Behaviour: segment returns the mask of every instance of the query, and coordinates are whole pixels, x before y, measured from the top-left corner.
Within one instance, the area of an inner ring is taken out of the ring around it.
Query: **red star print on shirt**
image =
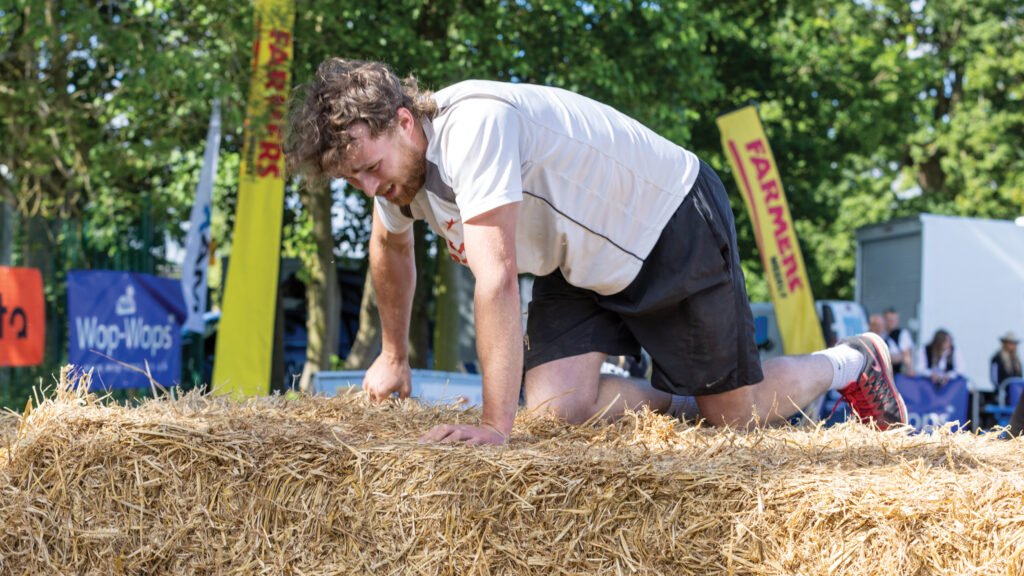
[[[451,230],[455,222],[455,220],[454,218],[446,222],[446,230]]]

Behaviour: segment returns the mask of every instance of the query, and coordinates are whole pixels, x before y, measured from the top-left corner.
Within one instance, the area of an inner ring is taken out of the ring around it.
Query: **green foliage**
[[[551,84],[586,94],[622,110],[706,159],[735,191],[720,144],[715,116],[753,100],[758,102],[787,193],[817,297],[852,298],[856,227],[922,211],[1012,219],[1024,210],[1024,5],[1018,0],[856,0],[689,1],[589,3],[575,0],[462,0],[374,3],[331,0],[296,3],[293,83],[306,82],[322,59],[335,56],[382,60],[434,90],[468,77]],[[252,44],[252,7],[246,3],[206,3],[189,0],[87,3],[71,0],[16,0],[0,12],[0,195],[23,215],[81,219],[82,225],[69,230],[109,256],[142,248],[160,260],[164,236],[181,239],[198,177],[212,100],[223,100],[224,126],[212,229],[222,255],[230,252]],[[369,209],[364,196],[352,190],[335,190],[335,220],[346,222],[335,234],[338,255],[359,258],[365,253]],[[738,238],[752,299],[767,299],[760,259],[742,200],[733,195]],[[312,252],[309,217],[301,203],[291,201],[285,223],[285,253],[305,257]],[[136,231],[149,226],[156,246]],[[289,199],[297,182],[288,182]]]

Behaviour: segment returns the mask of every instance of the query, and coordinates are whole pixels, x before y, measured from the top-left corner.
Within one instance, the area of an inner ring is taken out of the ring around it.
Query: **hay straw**
[[[108,405],[74,387],[66,373],[61,387],[13,425],[0,426],[0,567],[1,574],[621,574],[1024,574],[1024,441],[941,431],[928,435],[875,431],[854,423],[825,428],[772,428],[743,432],[687,425],[650,413],[631,414],[612,425],[573,427],[553,420],[519,417],[507,447],[473,447],[421,444],[415,440],[436,423],[476,422],[479,412],[398,401],[374,406],[361,396],[281,398],[269,397],[237,402],[192,392],[176,399],[167,396],[130,408]]]

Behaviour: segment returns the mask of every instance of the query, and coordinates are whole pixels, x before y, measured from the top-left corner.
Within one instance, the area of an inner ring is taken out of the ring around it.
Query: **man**
[[[914,342],[909,331],[900,327],[900,316],[895,308],[891,307],[885,310],[884,316],[886,333],[885,338],[889,348],[894,373],[903,373],[910,377],[915,377],[913,357],[914,353]]]
[[[876,313],[869,316],[869,330],[874,333],[884,338],[886,337],[884,319],[882,315]]]
[[[334,59],[322,63],[302,105],[293,109],[286,152],[290,167],[307,175],[342,178],[375,199],[369,259],[381,314],[383,352],[367,372],[362,386],[374,400],[411,391],[407,338],[415,275],[410,224],[424,218],[448,246],[450,257],[470,267],[476,279],[474,298],[477,344],[483,374],[483,413],[480,425],[439,425],[423,436],[424,441],[501,444],[507,438],[516,415],[520,386],[525,385],[526,405],[579,423],[599,413],[610,420],[642,405],[668,413],[694,395],[703,417],[711,424],[744,426],[755,412],[764,422],[784,418],[831,388],[841,389],[860,415],[884,427],[907,420],[905,408],[892,383],[888,351],[880,337],[866,334],[820,354],[776,359],[760,367],[727,194],[713,170],[693,155],[612,108],[573,93],[551,87],[478,81],[461,82],[434,94],[420,92],[411,77],[403,83],[381,63]],[[652,386],[641,386],[617,376],[599,374],[606,355],[639,354],[642,345],[653,358]],[[522,272],[536,275],[524,339],[516,276]]]

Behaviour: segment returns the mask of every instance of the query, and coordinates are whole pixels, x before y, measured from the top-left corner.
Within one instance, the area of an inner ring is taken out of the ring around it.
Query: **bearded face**
[[[410,204],[425,183],[426,161],[424,152],[416,146],[405,125],[401,121],[398,126],[382,134],[371,136],[369,128],[365,123],[357,123],[348,129],[353,141],[347,151],[346,158],[338,175],[371,197],[381,197],[393,203],[403,206]]]

